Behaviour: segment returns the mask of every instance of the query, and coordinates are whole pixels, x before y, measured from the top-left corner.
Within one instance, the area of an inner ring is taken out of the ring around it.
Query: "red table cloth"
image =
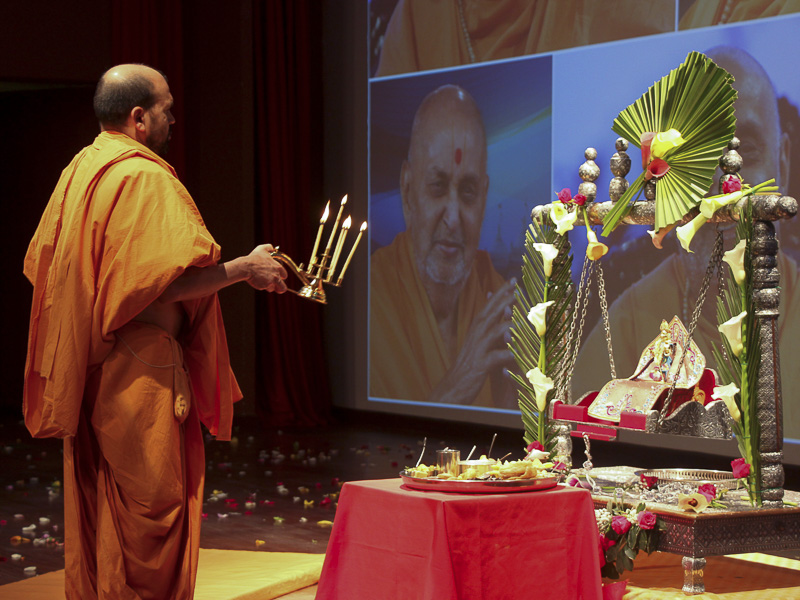
[[[561,486],[549,490],[500,494],[460,494],[412,490],[397,479],[347,482],[342,489],[317,593],[316,600],[479,600],[484,599],[579,600],[601,600],[599,541],[590,494],[586,490]]]

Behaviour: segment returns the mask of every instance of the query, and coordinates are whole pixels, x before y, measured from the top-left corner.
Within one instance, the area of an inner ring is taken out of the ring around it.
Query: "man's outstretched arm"
[[[251,253],[221,264],[205,267],[191,267],[168,286],[158,299],[159,303],[171,303],[205,297],[237,282],[245,281],[255,289],[279,293],[283,293],[287,290],[284,281],[287,276],[286,270],[269,253],[275,250],[271,244],[265,244],[256,247]]]

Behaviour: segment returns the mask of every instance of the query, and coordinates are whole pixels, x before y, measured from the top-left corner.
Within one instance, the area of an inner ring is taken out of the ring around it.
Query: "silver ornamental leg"
[[[682,590],[685,594],[696,595],[705,593],[704,579],[703,579],[706,562],[706,558],[684,556],[682,559],[682,564],[684,571],[684,584]]]

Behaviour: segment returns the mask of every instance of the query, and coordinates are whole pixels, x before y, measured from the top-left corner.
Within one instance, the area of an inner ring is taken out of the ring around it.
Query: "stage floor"
[[[428,438],[425,460],[432,462],[435,449],[450,445],[467,453],[474,444],[478,455],[487,453],[494,432],[499,433],[492,454],[496,457],[512,452],[512,458],[521,458],[523,451],[522,430],[508,430],[472,425],[343,411],[334,425],[310,430],[278,430],[264,425],[251,416],[235,418],[235,443],[206,441],[207,470],[201,548],[209,549],[324,555],[341,482],[396,477],[403,467],[417,462],[424,437]],[[60,493],[61,467],[61,442],[57,440],[32,440],[16,414],[0,418],[0,585],[26,580],[24,568],[35,567],[38,575],[63,569],[63,501]],[[628,446],[614,442],[592,442],[592,455],[595,466],[633,464],[632,457],[648,468],[686,466],[714,469],[730,468],[728,458]],[[786,488],[800,490],[800,468],[787,468]],[[576,439],[572,460],[579,465],[585,460],[582,443]],[[32,543],[30,537],[43,538],[45,533],[54,541]],[[800,552],[790,551],[781,555],[800,560]],[[676,584],[680,588],[683,572],[678,572]],[[16,538],[26,536],[27,542],[15,544]],[[46,526],[40,519],[50,519]]]

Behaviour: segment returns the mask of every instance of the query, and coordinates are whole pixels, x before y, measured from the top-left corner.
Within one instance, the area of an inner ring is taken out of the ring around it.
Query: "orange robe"
[[[477,62],[503,59],[579,46],[673,31],[675,4],[673,0],[607,0],[601,3],[590,0],[461,0],[463,8],[463,25],[457,0],[399,0],[387,27],[376,77],[416,71],[451,67],[471,63],[469,48],[471,46]]]
[[[163,159],[124,134],[104,132],[81,151],[63,172],[28,250],[23,271],[34,286],[23,404],[26,425],[34,437],[64,437],[66,570],[67,598],[192,598],[197,561],[204,461],[200,420],[220,439],[230,439],[233,403],[242,396],[231,370],[221,312],[216,295],[183,303],[187,323],[180,344],[160,328],[132,321],[188,267],[214,265],[220,258],[220,248],[209,234],[189,194]],[[173,414],[174,391],[191,387],[192,407],[182,424]]]
[[[739,22],[794,13],[800,11],[800,0],[697,0],[681,18],[679,25],[680,30],[723,24]]]
[[[419,277],[410,244],[410,235],[403,231],[387,246],[376,251],[371,258],[370,275],[370,395],[374,397],[418,401],[427,401],[434,389],[451,367],[456,357],[450,356],[442,338],[425,290]],[[503,278],[494,270],[487,252],[479,250],[476,254],[470,273],[457,302],[457,348],[461,348],[473,321],[487,303],[489,294],[495,292],[503,283]],[[496,387],[486,380],[473,405],[492,407],[496,405],[495,394],[500,394],[504,385],[500,373]]]

